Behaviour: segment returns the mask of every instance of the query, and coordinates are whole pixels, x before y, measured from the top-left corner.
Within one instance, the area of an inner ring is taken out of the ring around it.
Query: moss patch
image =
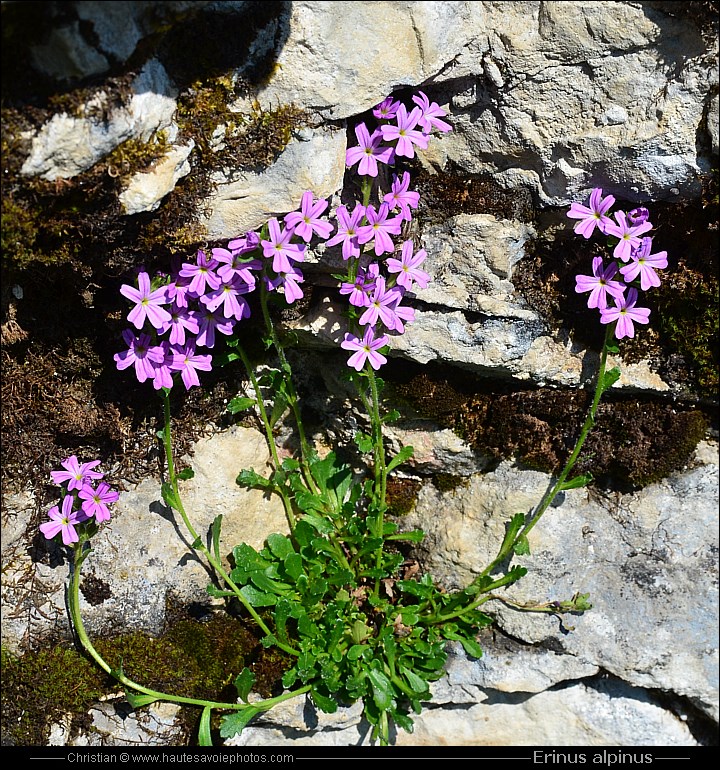
[[[235,678],[246,664],[253,670],[258,680],[256,691],[265,696],[276,691],[288,663],[282,657],[270,655],[243,623],[225,614],[218,614],[203,622],[187,619],[175,622],[162,637],[154,638],[138,633],[94,641],[96,648],[109,664],[122,667],[128,677],[146,686],[173,694],[230,702],[236,701],[237,693],[233,684]],[[50,725],[67,714],[72,714],[72,730],[87,728],[87,711],[101,696],[118,691],[117,683],[106,675],[90,660],[72,648],[54,645],[16,658],[3,653],[2,730],[6,740],[14,745],[44,745]],[[199,713],[198,709],[183,709],[189,736],[196,730]]]
[[[423,483],[416,479],[393,477],[387,478],[387,493],[388,511],[390,515],[401,517],[411,512],[416,503],[418,494]]]
[[[537,470],[556,473],[562,469],[573,448],[588,409],[591,396],[587,391],[553,390],[549,389],[497,392],[466,380],[456,383],[426,371],[394,382],[393,387],[399,397],[420,414],[456,431],[473,448],[499,460],[513,458]],[[600,403],[596,424],[587,441],[576,466],[576,473],[590,473],[604,484],[620,487],[641,487],[654,482],[683,467],[708,429],[708,415],[690,405],[682,406],[652,399],[618,398]]]

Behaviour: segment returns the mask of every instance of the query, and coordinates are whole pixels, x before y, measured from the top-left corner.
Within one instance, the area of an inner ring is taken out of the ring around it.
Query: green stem
[[[139,684],[130,679],[120,671],[112,668],[95,648],[89,638],[81,617],[79,601],[79,586],[82,562],[87,554],[81,554],[86,542],[80,542],[74,546],[74,558],[68,604],[72,623],[80,643],[101,669],[118,681],[125,687],[137,692],[167,702],[228,710],[241,710],[250,707],[264,711],[269,709],[281,701],[308,691],[310,686],[270,699],[251,704],[229,703],[174,695],[157,691]]]
[[[238,344],[236,349],[244,365],[249,377],[254,390],[256,403],[257,403],[265,432],[266,441],[276,470],[280,469],[281,465],[271,427],[263,401],[261,390],[252,366],[243,348]],[[294,532],[294,528],[296,523],[296,519],[291,500],[286,491],[283,487],[278,486],[274,487],[282,499],[291,534]]]
[[[386,508],[387,470],[382,430],[382,423],[380,415],[379,395],[375,373],[370,364],[366,362],[366,371],[370,383],[371,399],[371,409],[370,414],[373,433],[374,455],[374,468],[375,480],[374,493],[377,510],[375,537],[382,538],[384,526],[384,512]],[[382,557],[384,545],[384,540],[377,549],[376,558],[376,567],[380,568],[382,564]],[[379,579],[375,579],[374,596],[377,597],[379,590]]]
[[[314,454],[307,440],[299,408],[299,399],[295,390],[292,378],[292,370],[285,354],[284,349],[278,337],[270,316],[268,305],[268,292],[264,282],[260,284],[260,302],[263,316],[267,331],[278,356],[281,371],[285,385],[287,398],[295,419],[301,450],[300,462],[307,486],[316,494],[320,493],[309,469],[308,461]]]
[[[474,583],[487,576],[512,553],[519,542],[527,536],[550,506],[555,498],[562,490],[568,476],[575,464],[586,440],[595,423],[596,414],[600,400],[605,389],[605,376],[607,361],[608,348],[614,336],[615,324],[609,324],[606,328],[606,332],[600,356],[600,362],[596,380],[595,391],[592,403],[574,448],[563,470],[550,490],[546,492],[535,512],[521,529],[513,540],[508,543],[488,567],[475,579]]]
[[[192,547],[204,555],[209,562],[230,588],[263,632],[269,636],[273,635],[263,620],[242,593],[240,589],[228,575],[220,562],[210,550],[206,547],[190,522],[181,499],[174,464],[172,445],[170,405],[168,391],[163,388],[165,427],[163,433],[163,441],[168,469],[168,474],[173,493],[175,503],[174,507],[180,515],[192,539]],[[277,646],[289,653],[296,656],[300,654],[297,650],[277,640]]]

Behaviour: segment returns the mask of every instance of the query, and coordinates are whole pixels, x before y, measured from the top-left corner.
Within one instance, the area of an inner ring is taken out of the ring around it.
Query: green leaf
[[[560,488],[561,491],[583,487],[590,483],[593,479],[592,474],[582,474],[570,480],[564,481]]]
[[[195,474],[192,468],[189,467],[184,469],[177,474],[177,478],[181,480],[187,480],[193,478]]]
[[[243,469],[236,478],[236,483],[240,486],[251,488],[268,488],[272,486],[270,481],[257,473],[252,469]]]
[[[287,573],[295,582],[303,572],[303,561],[301,555],[294,551],[288,555],[284,561],[284,566]]]
[[[393,409],[381,418],[381,423],[389,423],[396,422],[401,416],[398,410]]]
[[[311,513],[306,513],[302,516],[302,520],[308,522],[319,534],[331,534],[334,530],[332,523],[325,518]]]
[[[208,594],[214,598],[223,598],[235,595],[234,591],[228,590],[220,590],[216,588],[213,584],[209,584],[206,589]]]
[[[428,694],[429,690],[428,682],[416,674],[411,670],[403,666],[399,667],[400,672],[405,678],[413,691],[421,695]]]
[[[412,446],[404,446],[392,460],[387,464],[387,473],[391,472],[395,468],[404,463],[414,454],[414,450]]]
[[[238,694],[238,697],[246,703],[248,700],[248,696],[254,685],[256,679],[254,673],[246,666],[235,679],[234,684]]]
[[[369,453],[373,450],[373,446],[374,446],[372,437],[366,434],[361,432],[356,432],[354,439],[356,444],[360,452],[365,453]]]
[[[466,653],[470,656],[476,658],[482,657],[483,652],[481,646],[474,639],[462,638],[461,637],[460,641]]]
[[[289,555],[296,552],[289,538],[281,534],[273,533],[267,537],[267,544],[271,552],[279,559],[284,559]]]
[[[621,375],[621,370],[617,367],[613,367],[613,368],[605,372],[601,385],[602,391],[604,391],[612,387],[614,383],[618,381]]]
[[[373,694],[373,700],[380,711],[389,709],[392,704],[393,698],[393,691],[391,682],[381,670],[371,669],[368,672],[368,677],[371,683]]]
[[[200,721],[198,735],[198,746],[212,746],[211,727],[211,707],[208,705],[203,708]]]
[[[178,503],[172,486],[168,482],[164,482],[161,487],[161,492],[162,498],[166,505],[178,511]]]
[[[311,696],[316,706],[322,711],[326,713],[335,713],[338,707],[337,703],[333,698],[325,696],[318,691],[317,688],[312,688],[311,692]]]
[[[529,541],[527,537],[523,535],[514,546],[514,551],[516,555],[530,555],[530,548]]]
[[[424,530],[413,530],[408,532],[389,535],[385,537],[386,540],[397,541],[407,541],[419,543],[424,539],[425,535]]]
[[[351,661],[357,660],[361,657],[363,653],[368,647],[362,644],[354,644],[348,649],[346,658]]]
[[[253,607],[259,607],[274,606],[277,602],[277,596],[263,592],[250,585],[245,585],[239,590]]]
[[[221,720],[220,733],[221,737],[226,738],[230,738],[241,733],[247,725],[257,714],[262,713],[259,709],[249,706],[239,711],[235,712],[226,716]]]
[[[221,559],[219,550],[221,530],[222,520],[223,516],[220,514],[214,519],[211,529],[212,551],[218,561]]]
[[[289,641],[286,629],[286,623],[288,619],[292,614],[292,604],[286,599],[281,598],[276,606],[274,617],[275,621],[275,629],[277,637],[281,642],[288,643]]]
[[[135,694],[126,689],[125,694],[127,701],[134,710],[153,703],[157,701],[159,697],[145,694]]]
[[[525,514],[521,513],[516,513],[508,523],[506,531],[499,553],[502,553],[508,549],[521,529],[525,522]]]
[[[227,406],[227,411],[233,414],[247,410],[256,405],[256,400],[253,398],[239,396],[232,399]]]

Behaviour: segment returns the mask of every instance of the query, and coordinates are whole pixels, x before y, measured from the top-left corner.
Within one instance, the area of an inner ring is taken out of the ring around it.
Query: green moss
[[[460,487],[467,486],[468,481],[467,477],[460,476],[447,473],[439,473],[432,476],[432,484],[440,491],[444,493],[450,492]]]
[[[388,510],[391,515],[398,516],[404,516],[411,512],[415,506],[422,483],[418,480],[414,479],[394,477],[387,478],[387,496]]]
[[[245,665],[251,666],[258,679],[257,691],[264,695],[278,688],[280,679],[287,666],[287,660],[263,649],[256,636],[239,621],[225,614],[218,614],[208,621],[182,620],[174,623],[165,634],[156,638],[140,633],[93,641],[96,649],[110,665],[122,669],[128,677],[146,686],[173,694],[224,701],[234,701],[237,696],[233,681]],[[2,722],[3,734],[17,745],[42,745],[47,739],[47,732],[51,724],[67,714],[72,714],[73,726],[79,729],[89,707],[102,696],[117,691],[117,683],[106,675],[90,660],[72,648],[55,645],[47,649],[27,653],[17,659],[3,650],[2,663]],[[190,732],[194,731],[199,715],[197,709],[188,709],[183,712]]]
[[[129,139],[119,145],[101,161],[107,168],[108,175],[119,177],[124,181],[136,173],[145,171],[155,162],[166,154],[169,148],[166,132],[161,130],[157,132],[150,140],[146,142],[136,138]]]
[[[15,745],[44,745],[50,724],[67,714],[72,714],[74,724],[78,723],[92,703],[106,692],[105,675],[75,650],[57,646],[48,649],[26,654],[13,660],[3,659],[2,716],[2,731],[4,739]]]

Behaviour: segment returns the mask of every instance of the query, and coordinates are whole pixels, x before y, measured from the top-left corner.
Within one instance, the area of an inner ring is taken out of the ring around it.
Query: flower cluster
[[[301,264],[312,239],[326,241],[327,246],[341,245],[343,259],[352,263],[340,291],[359,312],[352,322],[359,335],[347,333],[341,347],[354,351],[348,364],[360,371],[367,360],[375,370],[387,359],[377,351],[389,342],[385,332],[404,333],[405,324],[414,320],[414,311],[400,302],[416,286],[425,289],[430,277],[419,267],[427,255],[423,249],[415,252],[412,240],[405,240],[397,252],[393,238],[399,236],[419,202],[419,194],[409,189],[410,174],[393,175],[392,185],[376,204],[357,204],[351,210],[340,204],[333,212],[334,225],[321,217],[329,207],[325,199],[316,200],[311,190],[303,194],[299,210],[286,215],[282,222],[272,217],[260,233],[250,232],[228,243],[226,248],[213,248],[210,256],[200,249],[194,263],[184,263],[178,272],[169,276],[158,274],[152,280],[145,270],[138,273],[137,287],[124,284],[119,292],[134,304],[126,318],[134,327],[122,332],[127,349],[114,356],[118,370],[133,367],[139,382],[151,381],[155,389],[172,388],[174,375],[179,374],[187,390],[199,384],[198,371],[212,370],[212,355],[199,349],[214,349],[217,332],[229,337],[237,323],[251,314],[247,296],[261,286],[264,291],[279,291],[289,305],[303,297]],[[393,165],[397,156],[414,158],[414,147],[426,148],[431,130],[450,131],[452,127],[442,120],[445,112],[422,92],[412,97],[415,105],[409,113],[405,105],[388,97],[372,111],[379,125],[371,134],[364,122],[356,127],[358,146],[347,149],[347,166],[358,164],[360,176],[378,177],[378,162]],[[380,262],[358,266],[363,252],[374,253],[375,259],[386,256],[383,275]]]
[[[330,246],[342,243],[342,255],[345,260],[359,260],[363,251],[374,253],[376,259],[365,266],[351,263],[346,282],[341,283],[340,294],[348,296],[348,301],[355,310],[350,315],[353,330],[346,333],[340,347],[352,352],[347,364],[360,372],[367,362],[377,371],[387,360],[380,350],[389,343],[388,333],[404,333],[406,324],[414,321],[414,309],[400,303],[416,286],[424,290],[431,277],[420,268],[427,255],[423,249],[416,251],[412,239],[405,239],[397,249],[393,238],[401,235],[404,225],[412,220],[412,209],[418,209],[419,194],[409,189],[411,175],[406,171],[399,175],[394,173],[391,186],[378,202],[378,206],[357,204],[350,213],[345,206],[339,206],[336,212],[338,232],[326,243]],[[346,161],[349,168],[357,165],[360,176],[378,177],[378,162],[392,167],[398,157],[414,158],[416,146],[426,150],[432,129],[444,132],[452,130],[450,125],[441,119],[446,113],[435,103],[431,103],[423,92],[413,96],[414,108],[409,112],[404,104],[389,97],[374,108],[373,115],[379,124],[372,133],[363,121],[355,129],[358,145],[347,150]],[[389,255],[382,263],[377,259]]]
[[[61,463],[63,470],[52,471],[50,475],[53,482],[62,488],[61,506],[52,506],[48,512],[49,522],[42,523],[39,528],[47,539],[52,539],[61,533],[64,545],[70,545],[79,541],[79,533],[88,522],[97,525],[111,518],[109,506],[118,500],[119,494],[103,481],[104,474],[94,469],[100,464],[100,459],[80,464],[76,456],[73,455]]]
[[[637,306],[639,287],[643,292],[660,285],[661,281],[656,271],[666,268],[668,264],[666,251],[652,253],[652,237],[644,235],[654,227],[649,220],[649,211],[643,206],[628,212],[615,211],[614,220],[607,216],[616,199],[611,195],[602,197],[602,189],[596,187],[591,193],[588,206],[572,203],[567,216],[578,221],[573,230],[589,240],[596,228],[602,234],[609,237],[613,259],[606,267],[601,256],[593,257],[593,275],[577,275],[576,280],[576,293],[589,292],[588,307],[600,310],[600,320],[602,324],[616,323],[615,334],[617,339],[634,337],[634,323],[648,324],[650,309]],[[614,302],[610,306],[609,297]]]

